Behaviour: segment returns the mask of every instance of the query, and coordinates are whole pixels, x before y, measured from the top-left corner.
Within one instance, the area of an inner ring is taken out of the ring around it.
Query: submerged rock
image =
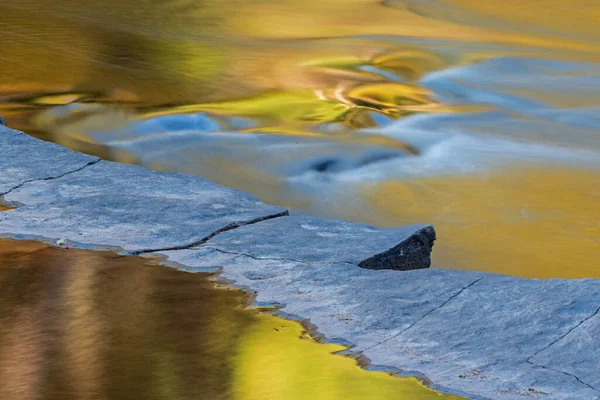
[[[406,154],[394,149],[382,149],[375,147],[365,149],[365,150],[349,156],[337,153],[320,156],[298,163],[294,172],[298,175],[311,171],[319,173],[338,173],[355,169],[396,158],[404,157]],[[336,150],[340,153],[340,148]]]

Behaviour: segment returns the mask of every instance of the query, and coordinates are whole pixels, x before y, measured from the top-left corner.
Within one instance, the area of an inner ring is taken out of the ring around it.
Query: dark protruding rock
[[[433,226],[426,226],[405,239],[397,245],[388,250],[368,258],[360,262],[359,266],[363,268],[379,270],[383,269],[402,270],[402,271],[409,270],[429,268],[431,264],[431,253],[436,236]]]
[[[0,125],[7,126],[5,119],[0,115]]]

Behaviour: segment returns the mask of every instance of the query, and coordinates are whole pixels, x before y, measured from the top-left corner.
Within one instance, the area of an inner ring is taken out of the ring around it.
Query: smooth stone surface
[[[539,367],[539,357],[533,357],[548,347],[595,312],[600,304],[600,280],[530,280],[489,274],[442,307],[437,309],[410,329],[390,340],[365,352],[366,356],[386,364],[399,362],[409,369],[419,371],[427,370],[429,378],[439,384],[480,393],[495,389],[499,397],[506,395],[500,391],[512,389],[517,393],[535,393],[528,388],[547,393],[551,399],[592,398],[600,394],[585,385],[590,375],[600,375],[600,364],[574,354],[564,358],[565,366],[577,361],[583,364],[579,383],[576,378]],[[555,365],[563,367],[563,360],[555,357]],[[600,340],[600,336],[595,337],[596,346]],[[564,339],[576,346],[575,341]],[[593,345],[590,350],[596,352]]]
[[[357,224],[345,221],[331,221],[303,216],[293,216],[284,219],[265,221],[259,224],[245,226],[223,233],[211,240],[209,246],[230,252],[241,253],[260,258],[277,258],[297,261],[350,263],[372,269],[395,269],[402,270],[428,268],[431,263],[430,255],[433,239],[420,246],[409,246],[422,236],[436,236],[432,225],[414,225],[390,229],[378,229],[372,226]]]
[[[0,124],[0,138],[1,142],[0,149],[0,197],[24,182],[34,180],[54,178],[81,168],[92,162],[98,161],[98,158],[75,152],[56,144],[39,140],[17,131],[8,128]]]
[[[78,172],[59,179],[33,181],[5,196],[5,200],[23,205],[9,213],[0,213],[0,236],[19,235],[38,236],[57,239],[64,238],[77,243],[118,247],[132,251],[167,248],[192,244],[231,224],[240,224],[286,211],[278,207],[267,205],[245,192],[220,186],[206,179],[181,174],[155,172],[142,167],[102,161]]]
[[[531,361],[546,368],[570,374],[577,377],[594,388],[600,391],[600,347],[598,344],[600,336],[600,307],[594,316],[585,321],[579,326],[559,340],[552,346],[542,351],[535,356],[531,358]],[[596,365],[595,369],[589,369],[590,365]]]

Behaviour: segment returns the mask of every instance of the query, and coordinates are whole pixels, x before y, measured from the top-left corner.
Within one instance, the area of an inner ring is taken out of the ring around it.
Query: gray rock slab
[[[556,371],[572,375],[582,382],[587,384],[598,391],[600,391],[600,347],[598,343],[600,336],[600,311],[599,311],[545,349],[529,360],[535,364]],[[591,365],[596,368],[590,368]]]
[[[92,245],[113,246],[132,251],[186,246],[201,241],[215,232],[232,224],[240,224],[285,212],[282,208],[264,204],[250,195],[241,191],[220,186],[208,180],[182,174],[155,172],[142,167],[102,161],[78,172],[58,179],[31,182],[5,196],[6,201],[19,203],[23,205],[14,210],[0,214],[0,235],[7,236],[19,235],[52,238],[65,238],[73,242]]]
[[[246,226],[226,232],[211,240],[210,246],[226,251],[245,254],[259,258],[274,258],[313,262],[345,262],[373,269],[399,269],[404,270],[430,267],[430,254],[435,234],[431,225],[414,225],[390,229],[380,229],[370,226],[343,221],[325,220],[303,216],[294,216],[276,221],[266,221],[260,224]],[[409,242],[420,236],[426,237],[421,246],[408,246]]]
[[[99,160],[98,158],[75,152],[56,144],[39,140],[20,132],[8,128],[0,123],[0,172],[0,196],[22,184],[30,181],[55,178],[79,169]]]
[[[531,363],[531,358],[573,329],[581,333],[579,324],[596,313],[600,304],[600,280],[573,280],[555,279],[540,281],[493,275],[488,275],[399,335],[364,352],[366,356],[386,365],[402,364],[407,369],[418,371],[428,371],[427,376],[437,383],[459,389],[482,393],[492,398],[515,398],[523,393],[555,399],[592,398],[600,394],[572,376],[558,372],[563,361],[557,356],[555,360],[556,371],[547,370]],[[599,376],[598,362],[573,355],[566,359],[567,363],[579,362],[584,373]],[[565,338],[565,343],[572,340]]]

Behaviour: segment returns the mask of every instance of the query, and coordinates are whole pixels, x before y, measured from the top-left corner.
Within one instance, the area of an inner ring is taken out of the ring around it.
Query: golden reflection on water
[[[434,249],[434,263],[464,269],[491,271],[519,276],[544,278],[559,277],[571,278],[600,277],[598,262],[600,256],[600,175],[597,171],[549,166],[541,167],[522,166],[478,176],[450,176],[399,181],[388,181],[365,190],[376,216],[370,216],[371,221],[389,227],[413,222],[430,221],[436,228],[438,236]]]
[[[461,16],[459,23],[448,20],[448,12],[441,15],[427,9],[413,1],[329,0],[325,2],[244,0],[227,1],[153,0],[138,4],[110,0],[86,4],[73,0],[4,0],[0,6],[2,15],[0,45],[3,50],[0,89],[0,110],[14,127],[42,135],[39,127],[31,124],[31,116],[48,106],[74,101],[88,103],[109,103],[134,112],[159,107],[164,114],[212,109],[220,113],[258,117],[268,127],[275,121],[280,132],[295,128],[287,124],[288,120],[324,122],[351,117],[345,111],[350,106],[366,106],[378,112],[394,114],[415,101],[421,105],[431,103],[423,88],[391,84],[386,77],[359,68],[363,66],[375,67],[413,83],[425,73],[496,55],[516,53],[535,55],[536,50],[511,50],[511,46],[527,45],[553,49],[553,57],[575,59],[597,60],[598,45],[582,35],[572,38],[563,34],[572,24],[574,12],[585,20],[595,13],[579,11],[589,8],[584,0],[569,3],[553,2],[554,18],[564,22],[556,25],[559,34],[549,37],[543,32],[511,31],[492,24],[486,27],[471,26],[461,21],[483,12],[501,15],[508,23],[528,15],[528,24],[540,6],[536,1],[519,2],[519,10],[528,10],[528,14],[518,14],[510,4],[489,1],[485,7],[474,1],[446,5]],[[504,45],[505,50],[473,50],[461,55],[444,56],[411,42],[413,38],[439,38]],[[399,39],[396,43],[359,35],[385,35]]]
[[[491,26],[498,29],[535,34],[546,37],[555,37],[561,39],[574,39],[597,46],[600,35],[597,25],[600,17],[600,10],[595,2],[583,0],[571,2],[568,6],[561,0],[528,1],[514,0],[508,0],[501,3],[467,0],[438,1],[441,6],[448,6],[438,8],[442,13],[435,12],[435,7],[429,7],[421,5],[421,12],[430,16],[470,25],[485,26]],[[453,12],[447,12],[450,8]]]
[[[312,339],[298,322],[284,320],[256,310],[242,308],[248,297],[236,290],[217,288],[208,274],[192,274],[153,264],[141,258],[119,256],[114,253],[54,248],[38,242],[0,240],[0,396],[1,400],[126,399],[164,400],[193,399],[285,400],[304,399],[326,400],[343,399],[459,399],[430,390],[414,378],[397,378],[383,372],[368,372],[358,367],[354,359],[330,354],[346,348],[340,345],[320,344]]]

